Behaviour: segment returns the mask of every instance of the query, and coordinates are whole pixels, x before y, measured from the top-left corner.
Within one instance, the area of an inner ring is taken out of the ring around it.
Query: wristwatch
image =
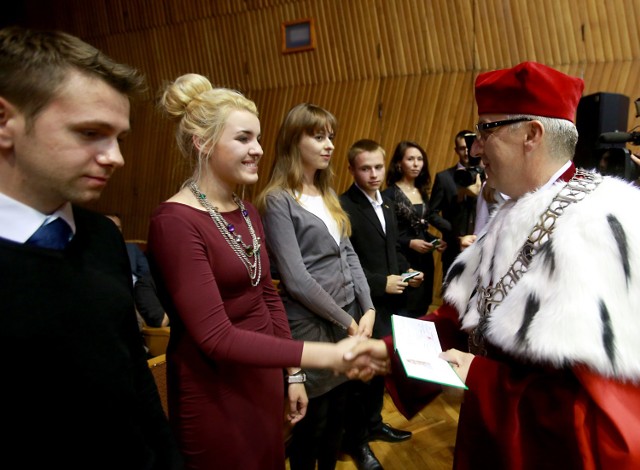
[[[302,383],[306,382],[306,373],[302,369],[297,372],[291,375],[287,375],[286,378],[286,382],[289,384],[298,383]]]

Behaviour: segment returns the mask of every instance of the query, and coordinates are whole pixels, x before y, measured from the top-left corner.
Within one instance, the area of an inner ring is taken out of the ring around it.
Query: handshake
[[[334,345],[337,350],[333,359],[333,363],[330,368],[336,372],[344,374],[350,379],[359,379],[364,381],[368,381],[376,375],[381,375],[389,373],[390,369],[390,363],[386,345],[384,341],[377,339],[372,339],[361,336],[352,336],[342,340]]]

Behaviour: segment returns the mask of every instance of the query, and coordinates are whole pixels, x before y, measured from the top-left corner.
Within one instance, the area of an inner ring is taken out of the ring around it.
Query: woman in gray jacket
[[[292,334],[295,339],[329,342],[336,342],[348,335],[371,336],[375,314],[367,282],[358,258],[349,241],[350,227],[348,216],[342,209],[331,185],[333,174],[330,163],[334,148],[333,141],[337,120],[331,113],[315,105],[303,103],[290,110],[280,129],[276,144],[276,159],[271,180],[258,199],[257,204],[262,213],[267,245],[280,286]],[[310,399],[306,417],[294,427],[289,448],[291,470],[314,469],[317,461],[319,470],[335,469],[342,434],[347,392],[346,377],[335,375],[332,371],[307,370],[307,393]]]

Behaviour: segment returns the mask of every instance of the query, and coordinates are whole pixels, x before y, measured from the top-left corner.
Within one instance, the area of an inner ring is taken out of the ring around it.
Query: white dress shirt
[[[0,192],[0,237],[18,243],[25,243],[39,227],[52,221],[60,217],[68,223],[74,235],[76,230],[71,203],[67,202],[52,214],[47,215]]]

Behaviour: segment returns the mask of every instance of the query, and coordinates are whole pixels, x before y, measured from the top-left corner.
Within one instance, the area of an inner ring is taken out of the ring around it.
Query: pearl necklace
[[[242,240],[242,236],[236,233],[234,225],[227,222],[215,206],[208,201],[205,194],[201,192],[195,182],[190,182],[189,188],[199,202],[207,211],[218,229],[222,235],[234,252],[240,259],[246,268],[251,281],[251,285],[255,287],[259,284],[261,276],[260,237],[257,237],[254,230],[248,213],[241,199],[233,192],[233,200],[237,204],[246,223],[252,240],[250,245],[245,244]],[[252,256],[254,258],[254,262],[249,261]]]

